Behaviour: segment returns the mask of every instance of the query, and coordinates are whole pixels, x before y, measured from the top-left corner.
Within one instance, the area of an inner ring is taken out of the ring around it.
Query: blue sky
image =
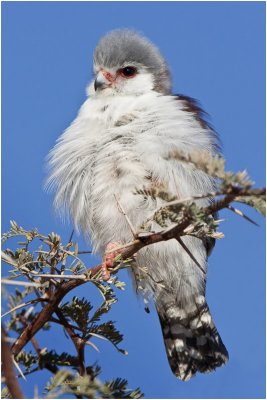
[[[27,228],[38,227],[42,233],[59,232],[64,240],[70,235],[71,225],[63,224],[52,210],[52,197],[43,191],[45,157],[57,138],[75,117],[80,106],[85,99],[85,87],[91,78],[93,49],[100,37],[112,28],[129,27],[142,32],[160,48],[170,65],[173,76],[173,92],[185,94],[197,98],[211,117],[211,121],[221,136],[228,169],[235,170],[247,169],[258,187],[265,184],[265,2],[2,2],[2,230],[7,231],[10,218]],[[91,348],[87,350],[88,363],[99,361],[103,370],[102,379],[120,376],[128,378],[130,387],[140,386],[147,398],[264,398],[265,394],[265,239],[264,219],[251,210],[245,211],[261,225],[259,229],[227,211],[220,214],[225,220],[221,226],[226,238],[218,243],[210,259],[207,293],[208,302],[216,324],[230,355],[229,364],[212,374],[198,376],[186,383],[178,381],[171,373],[166,358],[158,320],[154,311],[146,315],[142,302],[136,299],[126,274],[120,274],[127,284],[127,291],[119,294],[119,303],[113,307],[111,318],[118,321],[117,326],[126,336],[122,346],[130,353],[126,358],[105,342],[96,343],[103,350],[99,355]],[[41,346],[56,346],[59,352],[73,345],[64,339],[58,328],[53,333],[37,336]],[[22,385],[28,397],[33,397],[33,384],[43,385],[49,375],[44,370]],[[84,286],[72,294],[92,297],[91,287]],[[81,246],[87,246],[79,236]]]

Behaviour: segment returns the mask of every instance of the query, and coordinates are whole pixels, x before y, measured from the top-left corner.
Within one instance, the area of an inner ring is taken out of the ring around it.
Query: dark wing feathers
[[[218,154],[221,154],[221,149],[222,145],[219,136],[212,125],[209,121],[209,114],[205,111],[202,108],[197,100],[191,97],[181,94],[176,94],[178,95],[174,95],[177,100],[182,102],[184,107],[183,106],[183,110],[193,114],[201,127],[202,128],[208,130],[213,136],[215,140],[214,141],[214,152]]]
[[[194,114],[196,119],[199,123],[202,128],[212,130],[213,132],[213,128],[211,125],[208,121],[209,116],[207,112],[204,111],[201,107],[199,103],[196,99],[180,94],[175,95],[175,96],[178,100],[183,102],[184,106],[183,110],[191,113]]]
[[[221,144],[220,139],[217,133],[214,129],[212,125],[209,121],[209,114],[203,110],[198,101],[194,98],[181,94],[174,95],[177,100],[183,102],[183,110],[192,114],[193,114],[201,127],[202,128],[210,131],[215,138],[215,141],[217,144],[214,149],[216,153],[221,153]],[[207,256],[210,255],[215,245],[215,239],[207,237],[203,239],[203,241],[207,251]],[[213,215],[215,219],[219,218],[217,213]],[[214,199],[209,199],[212,201]]]

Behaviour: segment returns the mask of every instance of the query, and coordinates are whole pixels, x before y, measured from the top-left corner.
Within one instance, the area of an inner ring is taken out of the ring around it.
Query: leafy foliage
[[[78,374],[74,374],[67,370],[60,370],[48,383],[45,388],[48,393],[46,398],[57,398],[63,394],[72,394],[79,398],[87,398],[94,399],[98,398],[121,399],[140,399],[143,395],[139,389],[133,390],[127,389],[128,381],[120,378],[102,383],[96,378],[100,372],[100,370],[93,367],[93,374],[82,377]]]
[[[71,241],[63,246],[60,236],[53,232],[46,236],[39,233],[36,229],[27,231],[12,220],[10,231],[4,234],[2,240],[3,244],[19,236],[23,238],[16,250],[7,248],[3,250],[2,258],[4,262],[12,267],[5,282],[17,283],[16,289],[7,294],[5,325],[7,332],[14,332],[19,337],[30,323],[34,324],[38,317],[43,313],[48,300],[53,301],[67,283],[77,279],[95,286],[99,292],[102,303],[97,307],[87,299],[74,296],[70,302],[58,303],[48,320],[44,321],[41,329],[46,330],[54,323],[60,324],[68,336],[70,336],[78,354],[74,356],[66,352],[59,354],[53,349],[40,348],[35,338],[32,343],[34,350],[23,349],[15,357],[15,362],[19,364],[23,375],[29,375],[39,370],[47,369],[54,375],[46,387],[46,398],[57,398],[67,393],[75,397],[84,398],[140,398],[142,395],[139,389],[133,390],[127,389],[127,381],[120,378],[103,383],[99,379],[100,367],[94,365],[86,366],[85,361],[85,345],[90,344],[93,348],[97,349],[92,341],[102,339],[109,341],[120,353],[128,354],[117,346],[124,338],[116,327],[114,321],[101,321],[117,301],[114,289],[124,290],[124,283],[119,281],[117,277],[112,277],[108,283],[102,281],[101,269],[92,275],[80,257],[78,245]],[[8,388],[3,388],[2,398],[9,398]],[[24,289],[23,284],[29,285]],[[37,242],[42,243],[38,247]]]
[[[61,310],[68,321],[70,319],[75,322],[82,332],[85,334],[87,330],[87,328],[89,321],[89,314],[93,307],[90,302],[85,299],[86,298],[79,299],[75,296],[74,298],[73,296],[72,302],[67,303],[62,306]]]
[[[38,356],[32,354],[32,352],[21,351],[17,356],[16,359],[17,362],[25,367],[26,372],[28,372],[31,368],[32,366],[38,362]]]
[[[175,159],[180,162],[185,162],[193,168],[198,169],[206,173],[206,174],[219,180],[218,185],[219,191],[226,194],[228,192],[233,192],[236,187],[237,192],[242,189],[243,190],[250,190],[253,186],[254,182],[250,178],[245,170],[240,172],[234,173],[235,172],[225,171],[225,161],[222,157],[217,155],[213,156],[211,153],[203,151],[195,151],[189,154],[184,154],[179,152],[173,151],[168,154],[167,158]]]
[[[252,196],[254,197],[248,196],[237,196],[235,200],[237,202],[239,202],[247,205],[254,208],[257,211],[261,214],[265,216],[266,216],[266,196],[264,195],[260,196]]]
[[[214,184],[216,187],[216,191],[186,199],[180,199],[176,196],[169,193],[163,188],[149,188],[136,189],[135,193],[143,196],[146,198],[150,197],[154,200],[159,199],[163,201],[163,205],[154,212],[153,216],[143,223],[140,232],[144,231],[151,232],[152,222],[153,221],[163,228],[166,228],[173,224],[181,224],[185,219],[191,223],[185,230],[185,234],[207,239],[209,237],[218,239],[223,237],[223,233],[217,232],[219,222],[213,214],[212,209],[208,212],[197,204],[197,199],[208,198],[211,202],[211,206],[215,209],[216,203],[225,200],[223,204],[223,208],[234,201],[245,204],[252,207],[260,213],[265,215],[266,205],[266,196],[265,189],[253,189],[253,182],[249,177],[246,171],[234,173],[225,170],[225,160],[218,155],[214,156],[207,152],[201,152],[197,151],[189,154],[185,154],[174,151],[169,153],[165,159],[174,159],[181,163],[185,163],[194,169],[198,169],[214,178]],[[211,198],[215,199],[212,203]],[[243,216],[242,213],[238,214]]]

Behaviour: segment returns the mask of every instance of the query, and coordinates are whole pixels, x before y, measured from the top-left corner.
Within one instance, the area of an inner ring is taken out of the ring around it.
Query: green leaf
[[[45,390],[48,392],[52,392],[53,391],[64,384],[67,379],[72,379],[73,375],[70,370],[62,369],[56,373],[45,386]]]
[[[113,283],[114,286],[120,290],[124,291],[125,290],[125,286],[126,286],[125,282],[119,281],[117,277],[115,277],[115,278],[112,283]],[[127,259],[126,261],[125,259],[124,264],[126,264]]]
[[[100,399],[104,398],[113,399],[140,399],[143,395],[139,388],[134,390],[126,388],[128,384],[127,380],[119,378],[109,381],[103,384],[91,374],[82,377],[77,374],[73,374],[67,370],[61,370],[54,375],[47,384],[45,389],[48,394],[47,394],[46,398],[57,398],[65,394],[72,394],[79,398]],[[87,372],[90,372],[89,368]]]
[[[15,293],[9,295],[8,298],[9,303],[8,304],[9,309],[11,309],[15,307],[21,303],[23,299],[34,291],[34,288],[32,287],[27,287],[24,291],[20,291],[17,287],[15,290]]]
[[[15,358],[15,359],[17,362],[17,363],[21,364],[25,367],[26,371],[29,371],[31,369],[32,365],[36,364],[38,361],[38,356],[32,354],[32,352],[21,351]]]
[[[128,384],[128,380],[120,378],[116,378],[116,379],[109,382],[106,382],[106,386],[107,386],[110,392],[109,398],[132,399],[138,399],[142,397],[143,397],[143,395],[139,388],[135,390],[131,390],[127,388]]]
[[[91,318],[90,317],[89,323],[93,325],[96,322],[100,321],[101,316],[109,312],[110,308],[106,303],[107,302],[103,302],[101,306],[97,309]]]
[[[4,386],[1,392],[1,399],[12,399],[12,397],[6,385],[5,388]]]
[[[110,285],[106,284],[106,285],[99,282],[99,281],[94,280],[90,281],[97,287],[104,299],[106,303],[106,305],[110,307],[113,304],[117,302],[117,299],[113,290]]]
[[[90,333],[95,333],[104,337],[107,339],[117,348],[117,346],[123,339],[123,335],[116,329],[113,321],[108,321],[99,325],[93,324],[89,327],[87,331],[87,335],[90,336]]]
[[[53,366],[61,366],[78,367],[79,365],[79,361],[77,357],[71,355],[66,352],[60,353],[62,354],[57,354],[54,350],[50,350],[52,351],[42,353],[39,360],[39,364],[41,368],[44,368],[46,364],[49,364]]]
[[[244,197],[246,196],[235,197],[235,201],[245,204],[252,207],[261,214],[265,216],[266,216],[266,196],[252,196]]]
[[[85,299],[86,298],[79,299],[75,296],[74,298],[73,296],[72,302],[64,304],[61,308],[61,310],[66,318],[69,319],[69,318],[73,320],[84,333],[86,332],[87,326],[89,322],[89,314],[93,307],[90,302]]]

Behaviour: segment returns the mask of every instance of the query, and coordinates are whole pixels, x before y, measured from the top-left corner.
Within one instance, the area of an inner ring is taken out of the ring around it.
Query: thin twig
[[[35,274],[35,276],[41,277],[47,279],[45,278],[52,279],[50,278],[55,279],[74,279],[85,280],[89,278],[84,274],[78,275],[65,275],[47,274]],[[55,281],[54,281],[55,283],[57,282]]]
[[[37,367],[36,367],[29,371],[24,372],[24,374],[22,375],[26,376],[38,371],[39,370],[40,370],[39,366]],[[16,376],[18,377],[16,378],[20,378],[23,376],[20,374]]]
[[[21,265],[16,264],[18,270],[26,273],[32,272],[30,273],[35,274],[37,273],[34,271],[30,271],[26,268],[25,267],[26,265],[31,264],[37,264],[41,262],[38,260],[31,260],[26,262]]]
[[[70,236],[68,243],[71,243],[72,241],[75,230],[73,229]]]
[[[29,272],[30,273],[34,275],[35,275],[39,274],[35,271],[29,271],[26,267],[25,269],[25,265],[32,264],[40,263],[40,261],[38,260],[30,260],[32,261],[25,262],[25,263],[21,265],[15,264],[10,264],[14,266],[15,266],[18,271],[20,272],[30,280],[34,283],[35,283],[34,279],[33,278],[29,276]],[[4,262],[10,263],[6,257],[5,258],[6,254],[3,251],[1,257]],[[16,277],[20,276],[21,275],[17,275]]]
[[[2,279],[1,282],[2,284],[15,285],[19,286],[34,287],[42,287],[47,286],[47,284],[46,282],[42,284],[40,283],[29,282],[17,281],[6,279]]]
[[[16,368],[19,372],[24,381],[28,381],[27,380],[24,374],[19,365],[14,358],[14,356],[12,356],[12,360],[14,365],[15,365]]]
[[[178,237],[176,238],[178,242],[190,257],[195,263],[204,275],[207,273],[205,271],[196,259],[192,253],[185,244],[181,238],[182,237]]]
[[[90,332],[88,336],[89,337],[93,336],[99,338],[103,340],[108,341],[108,339],[102,335],[91,332]]]
[[[91,346],[98,352],[100,352],[100,351],[96,345],[92,342],[88,340],[84,343]]]
[[[238,209],[230,205],[229,205],[225,208],[227,208],[238,215],[242,217],[253,224],[259,227],[259,224],[258,224],[253,220],[246,215]]]
[[[53,317],[52,318],[51,316],[50,321],[58,324],[66,328],[66,327],[83,332],[84,331],[80,328],[72,324],[71,324],[66,320],[63,322],[60,320]],[[103,340],[108,341],[108,339],[101,335],[96,333],[90,332],[87,336],[87,338],[92,336]]]
[[[8,311],[4,313],[1,317],[4,317],[9,314],[19,309],[35,303],[43,301],[48,301],[47,299],[39,298],[38,299],[34,299],[24,303],[18,305],[14,307]]]
[[[119,211],[123,214],[128,225],[132,233],[134,238],[138,237],[137,236],[137,234],[134,227],[126,213],[123,207],[119,201],[119,200],[115,194],[114,195],[114,196],[116,200]]]
[[[53,278],[55,273],[57,263],[57,259],[56,259],[55,255],[51,257],[51,266],[50,271],[52,276],[49,277]],[[55,287],[53,283],[54,283],[52,279],[50,279],[49,284],[48,293],[49,297],[52,296],[53,292]],[[51,250],[52,252],[52,247]]]
[[[65,318],[64,314],[62,312],[59,308],[56,308],[55,312],[59,319],[61,321],[70,337],[73,342],[76,349],[79,362],[79,371],[81,376],[85,376],[87,373],[86,374],[86,369],[84,355],[85,341],[69,326],[68,322]]]
[[[78,256],[74,253],[76,252],[72,252],[67,250],[62,247],[60,247],[60,250],[64,253],[65,253],[70,256],[76,259],[80,264],[84,265],[84,264],[79,257],[76,257]]]
[[[64,327],[68,326],[69,328],[74,329],[81,331],[82,331],[82,329],[76,326],[65,321],[64,322],[64,323],[58,319],[54,317],[50,317],[50,321],[58,324]]]
[[[39,362],[42,356],[42,350],[37,341],[35,337],[34,336],[31,338],[31,342],[38,356],[39,360]],[[47,362],[42,366],[45,368],[50,371],[50,372],[55,373],[58,371],[58,367]],[[20,315],[19,318],[20,322],[22,323],[24,327],[27,327],[28,323],[27,319],[22,315]]]

